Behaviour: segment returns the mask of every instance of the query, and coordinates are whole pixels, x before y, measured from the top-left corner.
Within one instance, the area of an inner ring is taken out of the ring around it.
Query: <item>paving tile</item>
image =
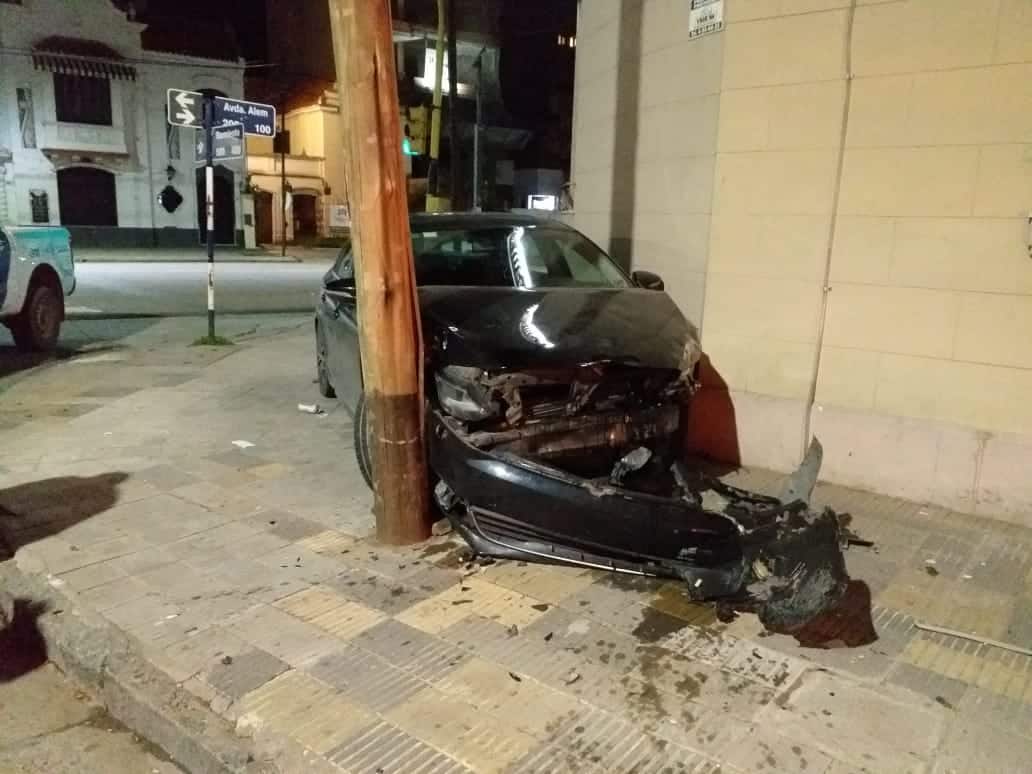
[[[383,621],[386,617],[383,613],[350,600],[326,587],[314,586],[291,595],[276,602],[275,606],[304,621],[311,623],[340,640],[347,640]]]
[[[574,770],[577,764],[583,762],[605,771],[627,771],[658,772],[667,769],[671,771],[709,771],[713,764],[707,757],[685,748],[642,732],[639,728],[615,714],[584,705],[580,712],[560,723],[552,733],[549,740],[553,751],[559,751],[561,761],[565,758],[566,765]]]
[[[493,583],[519,592],[534,599],[551,604],[558,604],[564,599],[593,583],[595,579],[584,570],[563,566],[533,565],[521,562],[502,561],[488,567],[483,574],[483,578]]]
[[[428,683],[393,665],[374,654],[355,646],[343,645],[304,668],[306,672],[339,690],[351,700],[378,713],[383,713],[426,688]]]
[[[467,653],[450,643],[392,619],[388,619],[358,635],[351,642],[427,682],[434,682],[455,669],[470,658]]]
[[[968,717],[956,717],[950,725],[942,745],[935,756],[934,772],[1016,772],[1028,770],[1029,754],[1029,737],[1020,736],[1006,729]]]
[[[539,602],[520,593],[476,578],[467,578],[463,584],[455,585],[436,595],[411,607],[398,616],[398,620],[425,631],[437,633],[472,613],[498,622],[506,626],[525,627],[545,613]]]
[[[175,681],[182,682],[204,671],[215,662],[229,656],[234,658],[252,647],[219,626],[212,626],[165,647],[151,650],[150,660],[169,675]]]
[[[336,557],[351,550],[356,542],[355,537],[333,530],[320,529],[321,531],[303,538],[296,541],[300,545],[322,556]]]
[[[386,713],[385,719],[412,735],[425,741],[468,765],[477,772],[500,772],[538,745],[537,741],[528,735],[499,723],[492,717],[478,711],[470,705],[452,698],[433,688],[427,688]]]
[[[950,708],[955,707],[960,704],[969,685],[959,680],[952,679],[928,670],[918,668],[906,663],[896,663],[886,677],[886,681],[921,694]]]
[[[386,774],[473,774],[473,770],[417,738],[386,722],[380,721],[369,726],[349,740],[328,751],[327,758],[346,772],[382,772]]]
[[[773,650],[745,641],[740,641],[723,667],[730,672],[777,689],[791,685],[808,667],[807,663],[801,659],[779,653]]]
[[[226,621],[225,626],[230,632],[260,648],[269,652],[293,666],[315,659],[333,650],[337,645],[337,641],[321,630],[269,605],[260,604]]]
[[[174,466],[163,464],[144,469],[134,474],[135,477],[153,486],[162,491],[169,491],[198,482],[196,477]]]
[[[975,687],[969,687],[956,707],[957,711],[961,717],[974,717],[982,721],[1027,737],[1032,737],[1032,685],[1022,698],[1014,699]]]
[[[272,602],[306,588],[311,584],[295,578],[285,577],[270,570],[269,566],[245,559],[232,559],[221,563],[214,573],[229,582],[241,595],[251,598],[256,602]]]
[[[788,739],[775,733],[768,733],[762,727],[754,726],[752,732],[727,749],[721,760],[746,771],[755,772],[782,772],[789,774],[804,772],[808,774],[822,774],[827,771],[832,761],[831,757],[820,751],[798,741]]]
[[[257,557],[255,561],[268,567],[271,576],[277,579],[292,579],[304,581],[308,583],[318,583],[333,577],[340,571],[339,563],[296,545],[291,544]]]
[[[289,669],[289,665],[261,649],[249,648],[234,655],[227,655],[229,663],[222,659],[210,665],[203,678],[221,694],[237,700]]]
[[[347,700],[339,692],[315,679],[292,670],[284,673],[245,696],[241,701],[241,723],[249,716],[256,718],[261,725],[288,735],[315,752],[322,755],[337,747],[373,722],[373,716]]]
[[[145,596],[154,593],[153,589],[132,577],[128,577],[99,585],[81,593],[78,597],[79,602],[98,612],[104,612]]]
[[[943,737],[947,709],[927,700],[913,701],[917,694],[873,689],[844,678],[824,672],[808,672],[782,700],[769,706],[757,716],[757,725],[764,727],[766,733],[776,733],[803,745],[810,745],[839,760],[874,771],[911,772],[922,771]]]
[[[348,598],[367,606],[378,610],[387,615],[395,615],[428,598],[429,594],[405,582],[367,570],[363,567],[348,569],[327,580],[326,584],[339,591]]]
[[[68,572],[60,576],[71,588],[80,591],[85,591],[110,582],[121,580],[127,577],[127,573],[113,559]]]

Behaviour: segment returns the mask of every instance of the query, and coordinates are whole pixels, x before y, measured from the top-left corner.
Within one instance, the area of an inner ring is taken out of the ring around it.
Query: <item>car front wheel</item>
[[[22,312],[11,322],[11,331],[17,347],[24,352],[48,352],[55,350],[64,313],[63,298],[60,291],[48,284],[38,284],[30,288],[29,295]]]
[[[328,354],[326,339],[321,327],[317,325],[316,330],[317,358],[317,372],[319,391],[322,396],[328,398],[335,398],[336,394],[334,389],[330,380],[328,366],[327,362]]]
[[[374,489],[372,470],[372,461],[370,445],[370,420],[364,395],[360,395],[357,404],[354,419],[354,444],[355,452],[361,474],[367,485],[370,489]]]

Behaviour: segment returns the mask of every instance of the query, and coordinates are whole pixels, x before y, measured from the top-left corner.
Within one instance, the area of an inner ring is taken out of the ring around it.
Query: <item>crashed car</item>
[[[769,626],[792,627],[835,605],[848,583],[841,547],[844,532],[835,512],[816,512],[807,505],[821,459],[817,444],[779,498],[733,488],[686,465],[682,458],[682,417],[697,386],[700,349],[697,333],[665,292],[660,277],[645,271],[628,274],[584,235],[560,222],[513,214],[413,215],[412,240],[426,351],[427,450],[435,501],[476,554],[682,579],[692,600],[730,599],[737,609],[755,610]],[[355,417],[355,450],[364,476],[371,482],[368,424],[362,387],[353,258],[346,248],[325,277],[315,320],[318,380],[324,396],[339,396]]]

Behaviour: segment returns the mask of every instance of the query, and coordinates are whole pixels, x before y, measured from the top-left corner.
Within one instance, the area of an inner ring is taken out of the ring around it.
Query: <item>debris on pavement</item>
[[[967,640],[1032,657],[1032,649],[970,633],[915,621],[914,627],[920,630]]]
[[[305,404],[299,403],[297,407],[299,412],[315,415],[324,415],[326,412],[322,410],[318,404]]]
[[[929,576],[936,577],[939,575],[939,571],[934,566],[930,565],[925,565],[925,571]]]
[[[241,449],[254,448],[255,444],[245,440],[234,440],[231,444]]]
[[[518,636],[519,632],[518,626],[515,624],[513,624],[508,627],[507,632],[508,636],[513,637]]]
[[[518,675],[513,672],[509,671],[511,672],[508,672],[510,678],[515,681],[518,682],[522,682],[522,678]]]
[[[432,536],[444,536],[449,534],[454,530],[450,522],[446,517],[437,521],[432,525],[431,532]]]
[[[571,685],[575,683],[581,679],[581,674],[574,669],[572,669],[564,676],[563,680],[566,685]]]

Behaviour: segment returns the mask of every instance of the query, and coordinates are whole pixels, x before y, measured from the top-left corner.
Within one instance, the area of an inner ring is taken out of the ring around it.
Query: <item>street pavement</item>
[[[350,416],[316,394],[310,318],[302,314],[241,337],[231,349],[190,348],[184,343],[193,320],[162,320],[123,337],[99,354],[86,350],[0,382],[0,528],[20,570],[43,580],[130,635],[145,657],[251,741],[257,760],[291,771],[405,774],[412,772],[804,772],[818,774],[869,772],[1025,772],[1032,757],[1032,658],[1018,652],[916,628],[920,621],[1026,647],[1032,646],[1032,531],[1013,525],[822,484],[815,500],[854,515],[853,529],[876,546],[848,551],[847,563],[879,638],[860,647],[803,648],[791,637],[766,633],[751,614],[721,623],[711,606],[689,603],[677,583],[513,562],[474,563],[454,534],[402,549],[374,543],[371,501],[353,458]],[[766,471],[743,471],[731,481],[769,491],[781,478]],[[297,403],[319,403],[325,414],[299,413]]]
[[[181,769],[171,763],[163,753],[150,747],[107,715],[105,711],[49,664],[12,680],[5,680],[0,666],[0,774],[181,774]]]
[[[91,263],[76,264],[77,288],[66,301],[69,317],[93,317],[119,315],[153,315],[164,316],[205,314],[207,307],[207,265],[199,262],[159,262]],[[313,309],[322,276],[330,266],[330,261],[311,261],[302,263],[258,262],[233,262],[215,263],[216,309],[218,313],[255,313],[304,311]]]

